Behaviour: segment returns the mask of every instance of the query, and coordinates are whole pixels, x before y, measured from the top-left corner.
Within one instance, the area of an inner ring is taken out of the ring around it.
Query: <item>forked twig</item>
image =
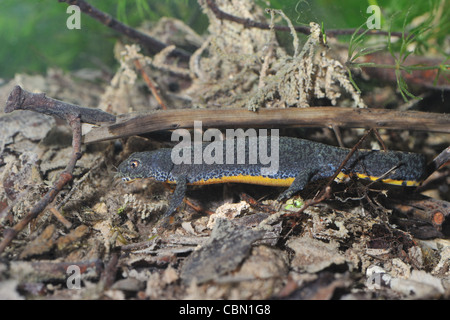
[[[97,124],[107,122],[115,122],[117,118],[113,115],[98,109],[85,108],[51,98],[46,97],[45,93],[32,93],[25,90],[19,86],[15,86],[8,97],[4,112],[9,113],[16,110],[28,110],[58,117],[67,121],[68,123],[76,117],[80,117],[80,121],[83,123]]]
[[[336,178],[339,174],[346,164],[357,150],[361,144],[372,131],[373,133],[374,129],[372,128],[364,134],[361,138],[353,147],[347,155],[345,159],[342,161],[340,165],[331,178],[330,178],[325,186],[318,196],[320,199],[326,192],[327,194],[327,189]]]
[[[64,170],[47,193],[27,214],[22,220],[13,227],[4,230],[4,237],[0,244],[0,254],[4,250],[20,231],[24,229],[29,222],[37,217],[55,198],[62,189],[73,177],[72,173],[77,162],[81,157],[81,139],[82,135],[81,124],[83,122],[91,123],[110,122],[115,121],[115,116],[96,109],[84,108],[47,97],[43,94],[32,93],[22,89],[20,86],[16,86],[9,95],[4,112],[9,113],[15,110],[29,110],[42,113],[49,115],[56,116],[67,121],[71,128],[73,133],[72,144],[72,154],[68,163]]]
[[[375,129],[371,128],[370,130],[366,132],[364,136],[356,143],[347,155],[333,175],[328,181],[324,188],[319,192],[317,196],[312,199],[306,200],[301,208],[297,211],[289,213],[284,212],[283,216],[285,217],[294,216],[298,216],[311,206],[318,204],[325,200],[329,199],[331,195],[331,189],[330,185],[335,179],[349,160],[369,134]],[[293,226],[289,233],[295,228]]]

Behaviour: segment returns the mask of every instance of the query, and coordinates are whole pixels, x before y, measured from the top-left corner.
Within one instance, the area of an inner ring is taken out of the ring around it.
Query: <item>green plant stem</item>
[[[351,62],[347,64],[351,67],[357,67],[376,68],[395,69],[407,71],[424,70],[431,70],[438,69],[436,70],[442,69],[442,66],[438,65],[439,66],[413,66],[393,65],[387,64],[365,63],[355,63]],[[448,66],[444,65],[444,68],[449,68],[450,66]]]

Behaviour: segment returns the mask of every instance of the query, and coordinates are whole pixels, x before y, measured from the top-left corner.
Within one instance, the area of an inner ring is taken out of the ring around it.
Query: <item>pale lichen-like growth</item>
[[[125,45],[125,50],[120,52],[121,59],[119,59],[120,64],[120,68],[115,77],[118,76],[118,79],[123,78],[127,79],[129,84],[134,84],[136,80],[137,76],[134,68],[133,61],[137,59],[141,60],[142,65],[151,64],[151,58],[147,57],[140,53],[141,48],[135,44],[130,45]],[[114,78],[112,82],[114,84]]]
[[[159,213],[165,210],[167,206],[167,202],[163,200],[158,201],[154,202],[149,202],[138,200],[134,194],[127,194],[123,195],[124,201],[123,207],[131,207],[133,210],[133,212],[140,214],[140,218],[145,221],[153,213]]]
[[[169,45],[154,56],[153,60],[150,60],[151,65],[157,69],[161,70],[165,72],[170,72],[181,75],[185,76],[189,76],[190,74],[189,70],[185,68],[179,67],[178,66],[174,64],[175,65],[168,64],[165,62],[170,54],[170,53],[176,49],[176,45]]]
[[[236,23],[217,19],[204,0],[198,0],[209,20],[209,35],[200,48],[191,56],[189,68],[193,83],[186,93],[192,97],[193,105],[215,107],[219,106],[236,107],[243,107],[258,85],[258,74],[261,69],[261,58],[266,54],[265,49],[272,38],[271,31],[252,28]],[[256,21],[264,21],[264,11],[252,1],[232,0],[216,0],[215,4],[222,10],[230,14]],[[278,44],[274,47],[279,48]]]
[[[302,107],[308,107],[311,99],[316,98],[320,99],[325,98],[329,99],[334,106],[337,102],[337,99],[341,96],[340,87],[351,95],[356,107],[362,108],[366,107],[358,92],[354,88],[349,80],[345,69],[340,62],[327,56],[327,47],[323,41],[320,26],[315,22],[310,23],[311,33],[300,52],[298,48],[298,40],[294,29],[288,18],[278,10],[270,10],[272,21],[275,13],[281,14],[282,17],[287,20],[293,36],[294,56],[285,55],[274,62],[272,67],[276,74],[265,76],[264,83],[267,85],[259,88],[257,93],[248,101],[247,106],[250,110],[255,110],[268,102],[279,101],[276,105],[287,107],[295,106]]]
[[[131,105],[145,105],[142,98],[138,94],[138,87],[136,84],[137,76],[133,62],[137,58],[143,67],[152,63],[150,58],[140,53],[140,48],[137,44],[121,46],[117,43],[116,48],[117,53],[116,56],[120,64],[120,65],[101,98],[99,108],[107,111],[111,108],[117,112],[115,113],[123,113],[130,112],[129,107]]]
[[[249,28],[244,25],[230,21],[218,19],[204,0],[198,0],[209,20],[209,34],[206,38],[194,35],[193,31],[188,33],[194,38],[196,46],[201,46],[192,54],[188,66],[170,62],[168,56],[176,47],[172,44],[151,58],[142,55],[136,45],[128,46],[118,46],[117,57],[120,63],[120,67],[101,99],[100,108],[104,110],[114,109],[118,113],[127,113],[131,107],[135,111],[147,110],[155,104],[139,91],[134,63],[137,59],[142,67],[151,67],[160,76],[168,72],[192,78],[190,86],[184,89],[173,103],[188,101],[195,107],[227,107],[240,108],[245,107],[251,110],[255,110],[261,107],[309,107],[313,100],[326,98],[335,106],[343,91],[347,92],[357,108],[366,106],[348,78],[347,71],[339,61],[331,57],[323,38],[322,32],[318,23],[311,23],[311,33],[302,47],[291,20],[280,10],[267,9],[270,14],[270,29]],[[217,7],[230,14],[255,21],[265,21],[266,17],[262,9],[249,0],[214,0]],[[284,19],[291,31],[293,48],[293,54],[289,55],[278,43],[274,32],[275,17]],[[177,22],[178,27],[181,28],[181,22]]]

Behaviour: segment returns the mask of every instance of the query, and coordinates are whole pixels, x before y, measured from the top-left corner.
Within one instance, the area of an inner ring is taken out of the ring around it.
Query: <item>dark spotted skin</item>
[[[171,157],[172,149],[161,149],[153,151],[134,153],[125,161],[119,165],[118,174],[125,181],[141,178],[153,178],[158,181],[178,184],[164,216],[172,214],[178,207],[184,198],[187,184],[201,184],[235,182],[242,182],[267,185],[289,186],[289,188],[281,194],[278,200],[284,200],[304,188],[309,182],[332,176],[351,150],[300,139],[279,137],[279,164],[278,171],[271,175],[261,176],[261,168],[270,166],[258,162],[254,164],[173,164]],[[397,151],[383,151],[357,150],[346,164],[341,172],[345,175],[355,174],[361,178],[376,179],[381,177],[383,182],[408,186],[415,186],[427,176],[426,167],[426,159],[424,155]],[[249,147],[248,138],[245,142],[246,163],[248,163]],[[233,180],[241,176],[247,176],[251,179],[247,181]],[[225,143],[223,143],[223,152],[225,156]],[[203,149],[209,144],[205,142]],[[270,138],[268,149],[270,151]],[[237,146],[235,142],[235,153]]]

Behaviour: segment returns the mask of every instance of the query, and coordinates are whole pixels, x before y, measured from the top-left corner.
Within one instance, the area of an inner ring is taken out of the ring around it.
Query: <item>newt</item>
[[[279,155],[278,170],[273,173],[263,175],[261,169],[268,166],[262,164],[259,159],[254,164],[220,164],[214,163],[188,164],[184,163],[174,164],[171,157],[172,149],[164,148],[152,151],[138,152],[131,154],[128,159],[121,163],[118,168],[118,175],[124,181],[130,181],[141,178],[153,178],[158,181],[177,185],[169,203],[169,207],[163,216],[168,217],[177,210],[185,196],[187,185],[202,185],[222,183],[243,183],[282,187],[289,187],[281,193],[277,200],[282,201],[289,198],[306,187],[309,182],[331,177],[339,167],[351,150],[302,139],[286,137],[279,137],[278,144]],[[425,155],[398,151],[357,150],[347,162],[335,180],[340,182],[352,176],[384,183],[409,187],[417,187],[429,174]],[[245,159],[249,159],[252,150],[249,145],[249,139],[243,138],[245,142]],[[209,143],[202,143],[203,152]],[[234,149],[237,153],[238,143],[234,143]],[[225,154],[225,140],[221,142]],[[258,148],[260,143],[256,138]],[[269,149],[271,143],[269,138]]]

